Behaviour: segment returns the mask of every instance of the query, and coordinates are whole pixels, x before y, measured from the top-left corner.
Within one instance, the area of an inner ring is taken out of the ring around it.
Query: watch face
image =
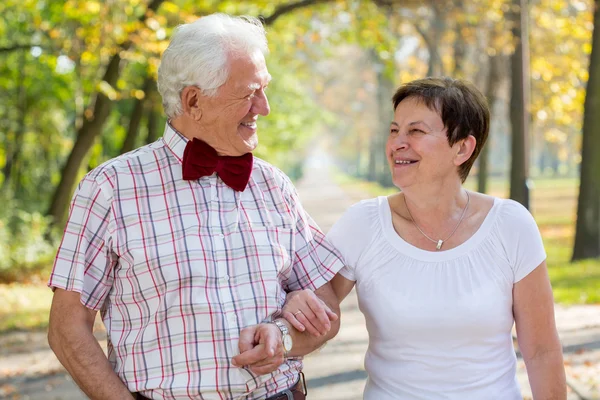
[[[284,335],[283,338],[283,345],[286,352],[287,352],[291,351],[292,347],[292,337],[289,335]]]

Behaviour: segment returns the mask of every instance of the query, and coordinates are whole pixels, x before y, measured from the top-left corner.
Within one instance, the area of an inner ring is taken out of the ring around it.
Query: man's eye
[[[395,128],[391,128],[393,129],[390,129],[390,134],[396,134],[400,131],[399,130]]]
[[[249,100],[253,98],[254,98],[255,94],[255,92],[254,92],[247,96],[247,100],[248,98]]]
[[[424,134],[425,132],[419,129],[412,129],[408,132],[411,134]]]

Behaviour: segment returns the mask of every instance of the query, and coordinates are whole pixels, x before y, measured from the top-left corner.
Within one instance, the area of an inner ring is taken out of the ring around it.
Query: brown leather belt
[[[266,400],[305,400],[307,392],[304,374],[300,371],[300,376],[298,382],[292,387],[265,399]]]
[[[300,371],[300,376],[298,382],[292,387],[274,395],[265,399],[266,400],[305,400],[307,392],[304,374]],[[146,397],[138,393],[134,393],[136,400],[151,400]]]

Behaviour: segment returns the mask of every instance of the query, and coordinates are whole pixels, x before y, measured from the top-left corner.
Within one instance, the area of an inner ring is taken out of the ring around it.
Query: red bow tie
[[[184,180],[195,180],[205,176],[209,176],[216,172],[226,185],[237,191],[244,191],[248,183],[252,171],[253,161],[253,155],[249,153],[237,157],[229,156],[219,156],[213,147],[202,141],[195,138],[187,143],[184,153],[182,163]]]

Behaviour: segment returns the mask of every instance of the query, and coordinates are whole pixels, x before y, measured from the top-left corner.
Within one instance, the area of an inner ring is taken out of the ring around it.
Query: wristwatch
[[[293,343],[292,338],[289,332],[287,325],[282,322],[281,320],[277,319],[276,319],[271,322],[276,325],[281,332],[282,334],[282,342],[284,350],[284,358],[287,358],[288,354],[292,349]]]

